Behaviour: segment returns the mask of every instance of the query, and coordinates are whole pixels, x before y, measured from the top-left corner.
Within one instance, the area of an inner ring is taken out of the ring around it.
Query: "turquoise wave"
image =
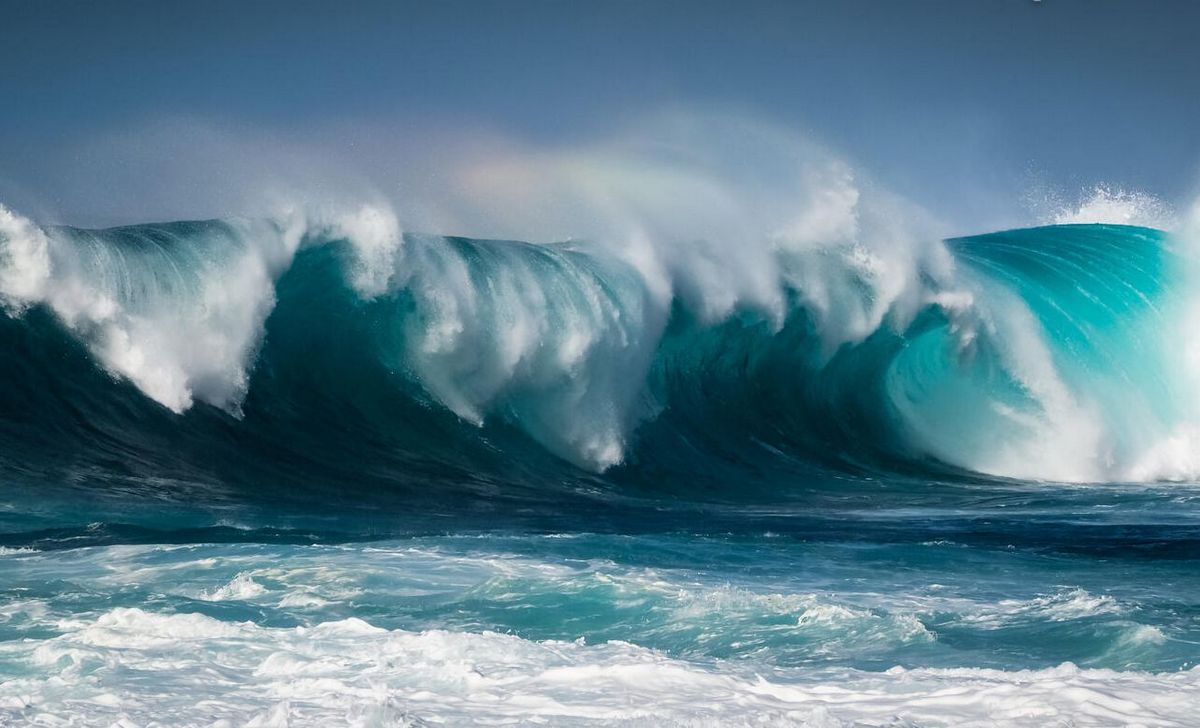
[[[1175,327],[1187,299],[1186,265],[1170,236],[1157,230],[1113,225],[1064,225],[949,239],[943,266],[913,265],[903,295],[884,294],[879,268],[861,264],[860,251],[830,248],[797,253],[780,263],[783,314],[743,301],[716,319],[690,303],[682,286],[665,299],[635,266],[593,243],[547,245],[406,234],[381,269],[361,242],[321,227],[292,232],[284,223],[235,220],[154,224],[95,231],[56,227],[43,230],[44,272],[10,229],[4,246],[9,281],[0,331],[6,352],[0,376],[0,465],[26,483],[92,484],[102,489],[149,490],[169,501],[284,498],[344,487],[447,505],[498,498],[538,500],[667,492],[699,499],[782,498],[788,492],[883,475],[956,480],[998,477],[1076,481],[1155,479],[1154,448],[1189,419],[1189,386]],[[16,274],[35,280],[17,295]],[[870,324],[856,335],[846,321]]]

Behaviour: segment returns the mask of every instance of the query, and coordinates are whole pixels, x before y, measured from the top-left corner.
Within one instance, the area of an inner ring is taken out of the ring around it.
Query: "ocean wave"
[[[699,242],[693,256],[580,242],[545,245],[406,234],[386,211],[368,207],[337,214],[296,213],[273,221],[178,222],[95,231],[40,227],[6,210],[0,220],[0,296],[7,312],[0,333],[15,352],[3,390],[8,452],[35,447],[51,468],[65,448],[92,466],[122,453],[143,473],[212,483],[233,477],[188,452],[220,452],[279,478],[294,480],[296,464],[314,461],[336,478],[340,453],[354,452],[363,472],[392,480],[433,465],[502,482],[532,470],[588,488],[595,472],[610,482],[649,482],[663,469],[693,471],[772,460],[777,468],[872,473],[918,469],[1064,481],[1190,479],[1195,468],[1179,441],[1194,425],[1192,377],[1176,330],[1189,305],[1188,253],[1178,240],[1153,229],[1105,225],[1064,225],[940,241],[888,236],[846,179],[835,218],[827,195],[820,220],[801,216],[746,265]],[[12,465],[33,475],[37,456]],[[534,461],[531,444],[551,457]]]

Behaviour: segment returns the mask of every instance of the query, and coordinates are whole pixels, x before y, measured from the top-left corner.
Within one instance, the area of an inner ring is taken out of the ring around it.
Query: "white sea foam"
[[[1080,224],[1097,223],[1132,225],[1169,230],[1177,226],[1178,219],[1171,205],[1159,198],[1147,193],[1104,185],[1096,185],[1076,205],[1063,205],[1049,216],[1048,222],[1056,224]]]
[[[27,547],[18,547],[16,548],[0,546],[0,556],[21,555],[38,553],[37,550]]]
[[[331,207],[290,208],[282,215],[303,226],[306,236],[312,239],[347,239],[355,249],[356,257],[348,272],[351,284],[361,296],[368,299],[377,297],[405,284],[403,233],[397,216],[385,202],[377,202],[353,207]]]
[[[201,593],[200,598],[210,601],[245,600],[256,598],[266,593],[267,589],[254,580],[251,574],[247,572],[241,572],[227,583],[215,589]]]
[[[885,610],[840,600],[832,595],[805,593],[787,594],[758,592],[730,586],[714,587],[697,584],[676,585],[669,581],[647,584],[642,580],[621,578],[631,591],[645,595],[660,590],[675,593],[663,595],[665,602],[671,605],[671,623],[678,627],[694,625],[703,633],[718,630],[736,634],[739,641],[776,638],[788,641],[792,650],[804,645],[811,654],[836,654],[859,650],[887,649],[904,644],[935,641],[937,637],[922,622],[917,614],[903,609]],[[776,617],[787,617],[792,626],[777,623]]]
[[[355,618],[290,629],[224,622],[197,614],[164,614],[138,609],[114,609],[91,621],[70,625],[61,636],[26,645],[35,673],[0,683],[0,717],[9,721],[74,721],[81,724],[262,725],[324,725],[357,721],[357,725],[539,723],[551,725],[894,725],[898,723],[999,726],[1066,721],[1078,726],[1136,725],[1185,726],[1191,720],[1200,690],[1200,670],[1162,674],[1080,669],[1068,663],[1052,669],[1010,672],[982,669],[894,669],[880,673],[845,670],[776,669],[765,679],[732,663],[693,664],[624,642],[588,645],[579,642],[533,641],[496,633],[385,630]],[[129,680],[127,675],[154,670],[155,680]]]
[[[1128,469],[1126,476],[1129,480],[1142,482],[1155,481],[1195,481],[1200,479],[1200,424],[1184,423],[1179,425],[1164,438],[1155,443]]]
[[[649,568],[602,559],[542,558],[493,550],[509,540],[435,538],[346,546],[209,545],[188,547],[108,547],[49,553],[56,577],[75,586],[71,592],[10,606],[3,626],[29,635],[0,644],[5,670],[0,680],[0,725],[60,720],[83,725],[223,725],[434,724],[665,725],[1023,725],[1073,721],[1072,725],[1185,725],[1200,688],[1200,670],[1155,673],[1060,667],[1040,670],[940,669],[869,671],[840,667],[859,660],[885,668],[899,661],[990,659],[986,649],[966,644],[1014,644],[998,632],[1039,627],[1072,637],[1047,652],[1067,649],[1108,666],[1186,663],[1170,626],[1133,623],[1139,605],[1072,587],[1004,601],[969,597],[958,590],[969,577],[949,575],[957,586],[923,592],[820,592],[805,578],[796,592],[771,579],[758,589],[715,581],[712,574],[686,569]],[[107,594],[123,594],[130,583],[147,585],[165,606],[109,607]],[[268,626],[255,622],[259,608],[188,603],[199,594],[240,601],[249,590],[252,602],[275,611]],[[480,628],[488,623],[558,635],[562,639],[534,639]],[[945,642],[923,626],[931,618],[959,637]],[[599,641],[596,634],[620,634],[623,641]]]
[[[994,628],[1021,622],[1037,622],[1044,621],[1059,622],[1091,617],[1121,615],[1127,610],[1110,595],[1094,595],[1081,588],[1072,588],[1027,599],[1004,599],[992,604],[974,608],[963,615],[962,621],[985,627]]]
[[[50,276],[49,242],[44,232],[28,220],[0,205],[0,301],[11,311],[20,311],[42,296],[42,292]]]
[[[266,317],[274,303],[273,280],[288,266],[300,239],[297,232],[266,223],[234,223],[226,230],[210,232],[209,239],[190,239],[176,250],[166,251],[147,239],[137,248],[116,248],[94,238],[76,240],[46,231],[0,207],[0,294],[9,310],[22,310],[34,304],[45,304],[86,343],[104,368],[135,383],[146,395],[178,413],[188,408],[195,399],[236,410],[248,386],[246,371]]]

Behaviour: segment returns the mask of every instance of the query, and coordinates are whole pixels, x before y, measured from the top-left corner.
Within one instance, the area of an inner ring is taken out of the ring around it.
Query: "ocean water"
[[[350,214],[159,223],[101,230],[42,226],[0,207],[0,724],[136,726],[467,725],[1190,726],[1200,705],[1200,366],[1194,343],[1195,259],[1186,234],[1124,225],[1066,224],[943,240],[798,235],[724,257],[701,246],[682,256],[584,241],[538,244],[404,233],[388,214],[365,207]]]

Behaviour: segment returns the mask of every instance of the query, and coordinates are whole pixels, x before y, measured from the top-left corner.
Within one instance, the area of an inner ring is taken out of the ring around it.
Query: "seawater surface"
[[[545,245],[406,234],[368,209],[349,220],[235,220],[163,223],[96,231],[39,225],[4,210],[0,225],[0,725],[499,725],[1191,725],[1200,697],[1200,504],[1196,383],[1189,344],[1194,269],[1184,240],[1153,228],[1066,224],[935,242],[889,253],[864,243],[774,245],[765,273],[721,269],[710,259],[647,261],[586,242]]]

